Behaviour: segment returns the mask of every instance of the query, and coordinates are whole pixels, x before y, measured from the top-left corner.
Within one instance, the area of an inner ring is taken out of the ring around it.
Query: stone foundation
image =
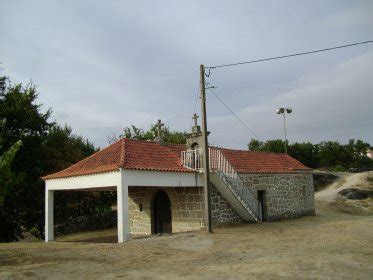
[[[256,195],[259,190],[265,191],[264,196],[264,220],[270,221],[274,221],[292,218],[307,215],[314,215],[315,212],[313,178],[311,173],[298,173],[296,174],[241,174],[247,187],[252,189]]]
[[[172,227],[172,232],[179,232],[199,230],[205,227],[205,216],[204,193],[202,187],[176,187],[172,188],[144,187],[129,187],[129,219],[130,233],[133,235],[149,235],[154,233],[153,212],[153,200],[156,194],[160,190],[164,190],[168,196],[171,203]],[[264,198],[264,220],[271,221],[293,218],[306,215],[311,215],[315,214],[313,181],[311,173],[299,173],[295,174],[241,174],[247,187],[252,189],[256,195],[259,190],[265,191]],[[242,221],[235,211],[215,187],[210,185],[212,225],[216,227],[221,225],[239,223]]]
[[[212,225],[216,227],[217,226],[228,224],[234,224],[244,222],[241,219],[229,203],[212,184],[210,187],[211,215]]]
[[[172,232],[180,232],[198,230],[205,227],[205,216],[204,193],[202,187],[176,187],[172,188],[142,187],[129,187],[129,219],[130,233],[133,235],[149,235],[154,233],[153,214],[152,206],[154,197],[159,190],[165,191],[169,198],[171,203],[172,225]],[[210,187],[211,196],[211,203],[212,225],[217,226],[241,222],[241,220],[234,210],[219,192],[212,186]]]

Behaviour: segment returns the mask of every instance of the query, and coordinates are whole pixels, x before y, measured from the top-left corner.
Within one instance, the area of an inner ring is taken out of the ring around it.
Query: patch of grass
[[[346,168],[340,165],[337,165],[335,166],[331,168],[330,167],[330,171],[335,172],[343,172],[347,171]]]
[[[335,201],[334,205],[337,210],[341,212],[346,213],[353,215],[361,215],[365,216],[368,215],[373,215],[373,198],[366,198],[368,199],[359,200],[339,199]]]
[[[373,177],[367,177],[367,181],[370,183],[373,183]]]

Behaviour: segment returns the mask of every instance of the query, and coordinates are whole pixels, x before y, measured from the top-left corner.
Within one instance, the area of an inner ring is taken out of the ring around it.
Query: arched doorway
[[[169,198],[166,193],[162,190],[160,190],[156,195],[154,199],[153,209],[154,225],[154,232],[155,234],[160,233],[172,233],[172,228],[171,207],[171,203]]]

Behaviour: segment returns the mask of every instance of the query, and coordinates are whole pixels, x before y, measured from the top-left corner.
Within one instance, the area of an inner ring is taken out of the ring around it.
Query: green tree
[[[155,135],[152,130],[144,131],[144,130],[133,125],[126,127],[123,129],[123,133],[118,137],[121,138],[126,138],[140,140],[153,140],[155,137]],[[114,139],[117,140],[119,139]]]
[[[156,125],[152,125],[148,130],[144,131],[144,130],[133,125],[123,128],[123,133],[119,135],[119,137],[115,136],[109,139],[110,144],[111,143],[120,139],[121,138],[126,138],[140,140],[145,140],[154,141],[157,135],[157,129]],[[180,144],[186,144],[186,132],[172,131],[167,126],[163,126],[161,130],[162,139],[167,143]]]
[[[84,139],[80,136],[73,134],[71,127],[66,125],[62,127],[62,126],[55,124],[49,130],[43,142],[43,164],[42,168],[44,174],[48,174],[60,171],[85,158],[98,151],[90,141]]]
[[[276,139],[274,140],[269,140],[262,144],[259,150],[261,151],[277,153],[284,153],[284,141],[280,139]]]
[[[12,219],[12,216],[9,217],[9,212],[4,207],[4,200],[7,195],[11,192],[12,188],[20,178],[12,171],[11,166],[17,152],[22,145],[22,141],[17,141],[9,150],[0,155],[0,241],[10,241],[15,239],[13,237],[20,235],[21,229],[17,221]],[[2,149],[2,138],[0,134],[0,149]],[[1,129],[4,123],[0,120],[0,127]]]
[[[2,207],[4,200],[4,198],[16,181],[16,175],[11,169],[11,164],[13,161],[17,152],[23,143],[21,141],[17,141],[9,150],[0,155],[0,207]],[[2,139],[0,134],[0,150],[2,146]],[[3,125],[3,121],[0,121],[0,129],[2,129]]]
[[[260,151],[263,145],[263,142],[260,141],[253,138],[252,138],[247,146],[250,151]]]
[[[348,152],[348,150],[337,141],[324,141],[326,142],[321,142],[319,145],[319,166],[325,168],[330,168],[338,166],[339,167],[346,167],[346,165],[350,163],[352,159],[352,154]]]
[[[49,131],[45,139],[43,147],[43,169],[45,174],[48,174],[60,171],[85,158],[97,151],[93,144],[79,136],[72,133],[72,129],[66,125],[62,127],[58,125],[54,125]],[[94,213],[111,211],[111,206],[116,200],[116,194],[112,192],[106,192],[60,191],[55,193],[55,224],[64,224],[68,222],[70,218],[77,216],[90,214]]]
[[[44,192],[43,183],[40,178],[43,174],[42,166],[43,156],[43,142],[52,123],[48,121],[51,111],[48,110],[44,113],[40,113],[41,105],[36,103],[37,96],[36,87],[32,84],[28,84],[25,88],[20,84],[14,85],[5,85],[0,93],[0,119],[6,120],[1,131],[2,145],[0,153],[3,153],[11,148],[13,144],[20,140],[22,141],[22,147],[20,148],[13,161],[11,167],[17,174],[17,180],[12,187],[12,191],[7,194],[4,199],[2,210],[1,228],[7,227],[9,232],[4,236],[0,236],[1,240],[15,240],[20,237],[21,228],[25,229],[38,228],[40,232],[43,226]],[[10,225],[17,228],[9,229]]]
[[[275,153],[284,153],[284,143],[282,139],[269,140],[265,142],[260,141],[252,138],[248,145],[247,145],[249,150],[252,151],[272,152]]]
[[[301,143],[296,142],[288,145],[288,154],[309,167],[314,168],[323,168],[340,171],[349,169],[350,168],[360,168],[362,167],[373,168],[373,160],[367,157],[367,152],[370,147],[370,144],[360,140],[356,140],[351,139],[345,146],[337,141],[325,141],[318,144],[313,144],[309,142]],[[264,151],[278,153],[283,153],[284,142],[281,140],[269,140],[263,143],[253,139],[248,143],[249,150]]]
[[[0,79],[0,93],[3,93],[4,92],[6,87],[7,77],[3,76],[1,76]]]
[[[42,113],[41,104],[37,103],[37,93],[36,88],[32,83],[23,88],[22,84],[10,85],[5,78],[0,78],[0,120],[7,119],[0,131],[0,138],[2,142],[0,149],[0,155],[4,155],[1,160],[7,163],[3,173],[8,172],[9,168],[17,175],[8,178],[6,183],[12,186],[9,192],[2,191],[3,196],[3,204],[0,210],[0,241],[10,241],[20,239],[23,230],[30,231],[38,237],[42,237],[44,226],[44,184],[41,177],[54,172],[59,171],[94,153],[96,150],[92,143],[79,136],[73,134],[71,128],[67,126],[62,127],[49,120],[51,113],[50,109]],[[56,195],[56,218],[64,221],[72,215],[88,213],[110,209],[113,199],[113,195],[109,193],[98,194],[71,192]],[[19,147],[18,139],[22,141],[22,147]],[[9,167],[9,158],[13,158],[13,161]],[[6,180],[2,175],[0,180]],[[20,150],[14,155],[16,149]]]
[[[289,144],[288,151],[289,155],[293,157],[301,162],[305,165],[312,168],[317,168],[319,167],[319,163],[318,152],[319,152],[318,145],[315,145],[309,142],[301,143],[297,143],[297,142],[290,145]]]

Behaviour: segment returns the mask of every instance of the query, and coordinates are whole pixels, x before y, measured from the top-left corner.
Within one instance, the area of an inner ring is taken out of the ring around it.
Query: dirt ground
[[[115,230],[109,230],[68,235],[48,244],[41,242],[23,242],[0,244],[0,279],[28,278],[47,279],[112,279],[117,278],[154,279],[175,279],[179,278],[192,279],[276,279],[280,278],[291,279],[307,278],[350,279],[373,279],[373,215],[361,215],[359,211],[342,211],[336,207],[336,201],[317,199],[316,203],[317,215],[293,220],[272,223],[248,224],[218,229],[211,235],[200,232],[177,234],[138,239],[134,239],[123,244],[109,243],[115,241]]]

